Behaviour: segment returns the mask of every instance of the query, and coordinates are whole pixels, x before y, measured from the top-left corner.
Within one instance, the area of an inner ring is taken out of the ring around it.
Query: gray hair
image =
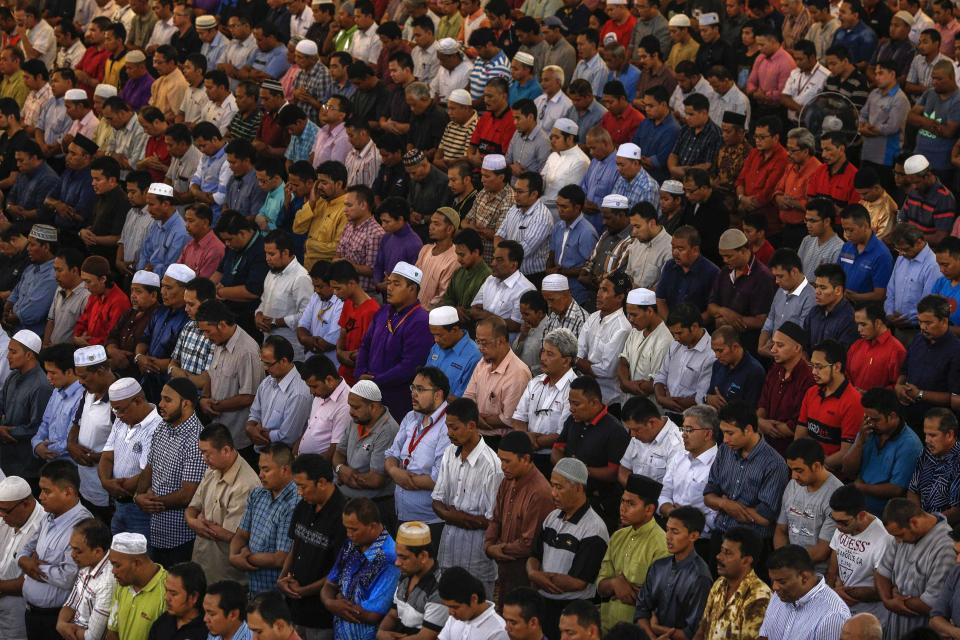
[[[612,136],[610,135],[609,131],[598,124],[588,130],[587,137],[599,142],[606,142],[609,144],[613,144]]]
[[[567,357],[576,358],[578,350],[578,342],[577,338],[569,329],[563,328],[559,328],[551,331],[546,335],[543,341],[545,343],[549,343],[560,351],[562,356]]]
[[[720,421],[718,413],[716,409],[708,405],[701,404],[690,407],[683,412],[683,417],[689,417],[695,421],[702,428],[707,428],[716,433],[720,425]]]
[[[428,100],[431,98],[431,94],[428,84],[421,82],[414,82],[405,87],[405,94],[419,100]]]
[[[787,139],[794,139],[799,147],[812,153],[815,153],[816,147],[816,141],[812,132],[805,128],[799,127],[790,130],[787,135]]]
[[[563,69],[559,66],[555,65],[548,65],[543,68],[541,72],[541,78],[548,72],[554,74],[559,83],[563,85],[565,81],[565,73]]]

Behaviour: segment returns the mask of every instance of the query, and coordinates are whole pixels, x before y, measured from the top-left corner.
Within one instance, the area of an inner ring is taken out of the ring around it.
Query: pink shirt
[[[792,70],[797,66],[792,56],[782,47],[770,58],[762,54],[757,57],[747,82],[747,91],[750,92],[759,88],[766,97],[779,98]]]
[[[93,141],[95,132],[99,125],[99,120],[91,109],[81,120],[74,120],[68,132],[68,134],[74,137],[79,133]]]
[[[314,145],[311,152],[313,157],[312,161],[313,167],[318,167],[321,163],[332,160],[343,163],[352,147],[346,134],[344,122],[331,129],[329,125],[325,125],[319,128]]]
[[[180,257],[179,262],[193,269],[199,277],[209,278],[217,269],[225,254],[225,246],[211,229],[199,242],[192,239],[184,248]]]
[[[948,57],[953,58],[956,50],[956,39],[959,32],[960,34],[960,22],[952,18],[946,26],[936,23],[934,27],[941,35],[940,53]]]
[[[328,451],[331,445],[337,445],[343,436],[346,428],[352,423],[347,402],[350,387],[342,378],[340,384],[327,398],[314,397],[310,414],[298,450],[298,454],[313,453],[323,454]]]

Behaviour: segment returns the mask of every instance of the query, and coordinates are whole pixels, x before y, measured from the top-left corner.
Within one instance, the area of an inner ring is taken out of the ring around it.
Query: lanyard
[[[397,331],[413,312],[419,308],[419,303],[417,303],[412,306],[404,316],[400,320],[394,328],[391,318],[387,320],[386,327],[391,334],[393,334]]]
[[[412,456],[422,440],[437,422],[444,417],[448,407],[444,407],[444,409],[437,415],[435,419],[431,417],[429,425],[425,428],[422,428],[422,423],[416,426],[407,447],[407,455],[403,461],[403,467],[408,467]]]

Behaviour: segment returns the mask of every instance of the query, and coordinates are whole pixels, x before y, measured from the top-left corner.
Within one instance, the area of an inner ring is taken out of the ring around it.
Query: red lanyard
[[[432,428],[445,414],[447,410],[447,407],[443,407],[445,408],[437,415],[435,419],[431,417],[429,426],[419,431],[417,430],[423,425],[418,425],[417,429],[415,429],[408,446],[408,454],[404,461],[404,467],[408,466],[410,459],[422,440]]]
[[[392,319],[387,320],[386,327],[391,334],[395,333],[415,310],[419,308],[419,303],[415,303],[407,313],[402,317],[395,328],[392,324]]]

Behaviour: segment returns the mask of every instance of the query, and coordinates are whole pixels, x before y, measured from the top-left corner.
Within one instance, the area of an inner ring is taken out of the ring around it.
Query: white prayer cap
[[[125,57],[125,62],[137,64],[146,62],[146,56],[142,51],[138,50],[130,50]]]
[[[169,277],[178,282],[185,284],[190,282],[196,278],[196,272],[185,264],[175,263],[168,266],[164,274],[165,277]]]
[[[317,45],[314,41],[305,39],[297,43],[296,48],[296,52],[306,56],[318,56],[318,49]]]
[[[76,366],[90,366],[106,362],[107,360],[107,355],[103,346],[99,345],[91,345],[93,346],[81,347],[74,352],[74,362]]]
[[[684,14],[677,14],[670,18],[667,26],[674,27],[684,27],[689,28],[691,24],[690,18]]]
[[[154,182],[149,187],[147,193],[169,198],[174,198],[174,192],[173,187],[164,183]]]
[[[904,172],[908,175],[914,175],[922,173],[929,168],[929,162],[926,157],[920,154],[918,154],[908,157],[904,163]]]
[[[447,326],[459,323],[459,316],[456,308],[451,306],[443,306],[431,310],[429,314],[429,325],[434,326]]]
[[[118,95],[118,89],[112,85],[108,84],[98,84],[95,89],[94,95],[106,99]]]
[[[616,5],[626,5],[628,1],[624,0],[607,0],[605,4],[609,6]],[[604,38],[604,42],[606,42],[606,38]]]
[[[656,305],[656,296],[654,292],[645,288],[637,288],[629,291],[627,298],[627,303],[630,304],[642,306],[652,306]]]
[[[399,261],[395,266],[391,274],[399,275],[419,285],[421,283],[423,275],[422,271],[413,265],[403,261]]]
[[[81,89],[69,89],[65,94],[64,99],[68,101],[80,101],[87,100],[88,97],[85,91]]]
[[[577,135],[579,131],[579,127],[573,120],[566,118],[560,118],[552,125],[561,132],[571,135]]]
[[[660,191],[661,191],[675,195],[683,195],[684,191],[682,183],[677,180],[665,180],[660,186]]]
[[[451,55],[459,53],[460,47],[458,43],[455,39],[448,37],[440,39],[437,43],[437,52],[446,55]]]
[[[569,284],[567,276],[560,274],[549,274],[543,279],[541,289],[544,292],[560,292],[569,290]]]
[[[350,390],[351,393],[372,402],[382,402],[382,394],[380,389],[376,383],[370,380],[359,380]]]
[[[42,340],[37,334],[29,330],[20,330],[13,335],[12,339],[31,351],[38,354],[42,347]]]
[[[451,92],[448,98],[448,102],[452,102],[456,104],[467,106],[472,106],[473,103],[472,98],[469,92],[463,89],[456,89]]]
[[[25,479],[18,476],[9,476],[0,481],[0,501],[5,502],[12,502],[22,500],[30,496],[31,492],[30,486]]]
[[[152,271],[140,270],[135,273],[132,280],[132,284],[138,284],[146,286],[159,287],[160,285],[160,276]]]
[[[714,12],[706,13],[700,15],[698,21],[701,26],[707,26],[718,25],[720,22],[718,14]]]
[[[521,63],[529,67],[535,67],[535,60],[533,56],[529,53],[520,51],[514,55],[514,61]]]
[[[143,555],[147,553],[147,540],[142,534],[136,533],[122,532],[113,536],[111,547],[112,551],[129,555]]]
[[[41,241],[53,243],[58,241],[58,229],[50,225],[42,224],[34,224],[31,229],[29,236]]]
[[[196,29],[201,30],[207,30],[215,28],[217,25],[217,20],[215,16],[207,14],[197,17],[195,24]]]
[[[498,171],[506,169],[507,166],[506,161],[504,156],[499,154],[489,154],[484,157],[481,168],[492,171]]]
[[[117,380],[111,384],[108,390],[108,396],[111,401],[120,401],[135,397],[143,392],[140,384],[134,378],[126,377]]]
[[[641,158],[641,150],[639,146],[633,143],[624,143],[619,146],[616,157],[626,158],[639,161]]]
[[[617,209],[629,209],[629,201],[627,197],[619,194],[609,194],[602,199],[601,206],[602,208]]]

